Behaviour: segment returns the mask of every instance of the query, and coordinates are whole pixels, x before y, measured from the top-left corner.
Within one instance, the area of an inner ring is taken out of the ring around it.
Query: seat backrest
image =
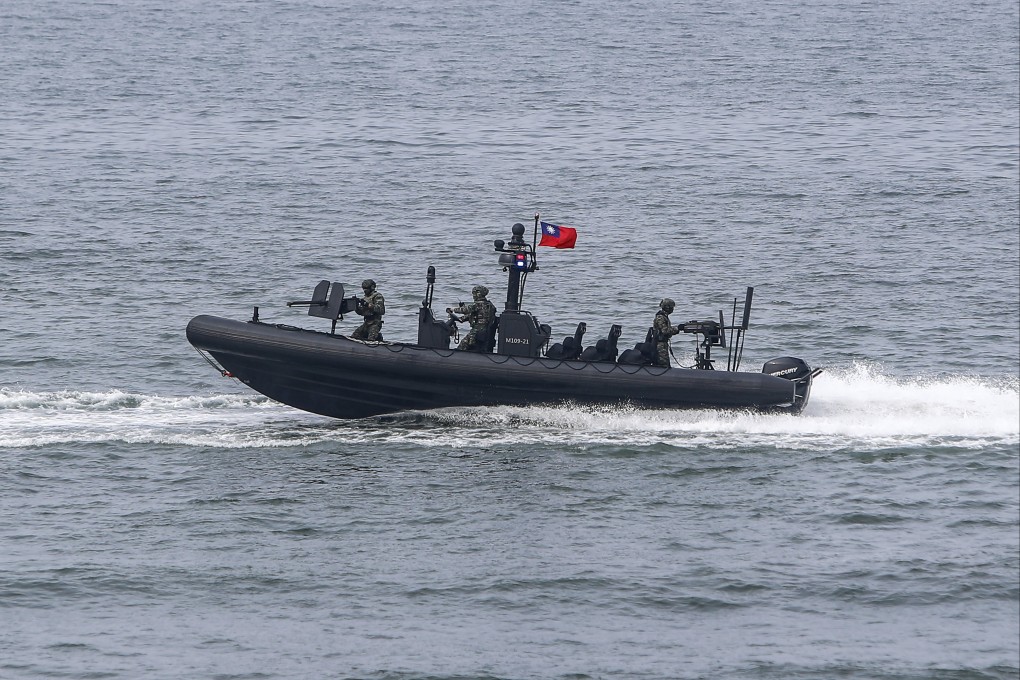
[[[583,337],[586,332],[586,323],[580,322],[577,327],[573,336],[576,343],[579,347],[581,345]]]
[[[627,365],[644,365],[648,363],[648,361],[643,352],[636,348],[634,349],[627,349],[622,352],[617,359],[617,363]]]
[[[607,359],[615,360],[618,354],[617,342],[622,333],[622,326],[618,324],[613,324],[609,332],[607,347]]]
[[[578,358],[582,351],[582,339],[586,331],[586,324],[582,322],[578,324],[573,336],[568,336],[564,337],[562,342],[553,344],[546,352],[546,358],[562,360],[574,360]]]
[[[492,320],[487,326],[484,332],[479,345],[484,347],[484,353],[492,353],[495,347],[497,330],[499,325],[499,316],[497,314],[493,316]]]
[[[650,327],[646,335],[645,341],[637,343],[633,349],[624,350],[619,356],[617,362],[622,364],[637,365],[648,365],[655,364],[657,351],[656,343],[651,340],[655,336],[654,331],[654,327]]]
[[[450,322],[441,322],[435,319],[433,312],[430,307],[423,306],[419,309],[418,332],[418,346],[440,349],[449,349],[451,337],[455,328]]]
[[[607,339],[603,338],[597,341],[595,346],[590,346],[584,349],[579,356],[580,360],[592,362],[597,361],[603,361],[607,360],[609,354],[608,349],[608,343]]]

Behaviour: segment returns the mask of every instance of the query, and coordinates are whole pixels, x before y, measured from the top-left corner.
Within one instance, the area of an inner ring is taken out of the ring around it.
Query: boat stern
[[[805,408],[809,400],[813,379],[824,370],[820,368],[812,369],[806,362],[799,358],[793,357],[780,357],[766,362],[763,366],[762,373],[794,382],[794,400],[790,407],[790,412],[799,413]]]

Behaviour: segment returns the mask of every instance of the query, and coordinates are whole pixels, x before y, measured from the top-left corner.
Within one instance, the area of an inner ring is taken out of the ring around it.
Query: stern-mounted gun
[[[705,370],[714,370],[714,362],[711,358],[711,347],[717,347],[726,348],[724,327],[722,320],[722,313],[720,310],[720,321],[690,321],[680,325],[679,329],[685,333],[700,335],[704,338],[696,347],[696,361],[695,368]]]
[[[719,310],[719,321],[690,321],[679,326],[680,331],[702,336],[702,341],[696,346],[696,369],[714,370],[714,361],[711,357],[711,347],[728,348],[727,371],[738,371],[742,355],[744,336],[748,328],[754,287],[747,287],[740,324],[736,324],[737,298],[733,302],[733,311],[730,325],[724,324],[723,311]],[[730,332],[727,340],[727,331]]]

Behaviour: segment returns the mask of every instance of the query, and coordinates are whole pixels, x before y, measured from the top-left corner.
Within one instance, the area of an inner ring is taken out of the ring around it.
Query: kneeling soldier
[[[488,288],[482,285],[478,285],[472,288],[473,302],[453,308],[447,308],[447,313],[463,315],[456,320],[461,322],[466,321],[470,322],[470,330],[460,343],[458,349],[465,350],[486,351],[486,344],[492,340],[485,335],[496,316],[496,308],[491,302],[487,300]]]
[[[365,318],[363,322],[350,336],[355,339],[371,341],[377,341],[382,340],[381,329],[383,322],[382,318],[385,313],[384,299],[382,294],[376,289],[376,283],[371,279],[367,279],[362,282],[364,297],[358,301],[355,312]]]

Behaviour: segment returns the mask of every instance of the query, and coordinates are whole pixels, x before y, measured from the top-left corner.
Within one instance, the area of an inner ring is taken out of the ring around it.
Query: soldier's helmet
[[[367,279],[362,281],[361,285],[366,294],[369,294],[375,290],[376,286],[375,281],[371,279]]]
[[[489,292],[488,288],[482,285],[477,285],[472,288],[472,293],[473,299],[477,301],[482,299],[486,297]]]
[[[664,298],[660,303],[660,308],[668,314],[674,310],[675,306],[675,302],[669,298]]]

